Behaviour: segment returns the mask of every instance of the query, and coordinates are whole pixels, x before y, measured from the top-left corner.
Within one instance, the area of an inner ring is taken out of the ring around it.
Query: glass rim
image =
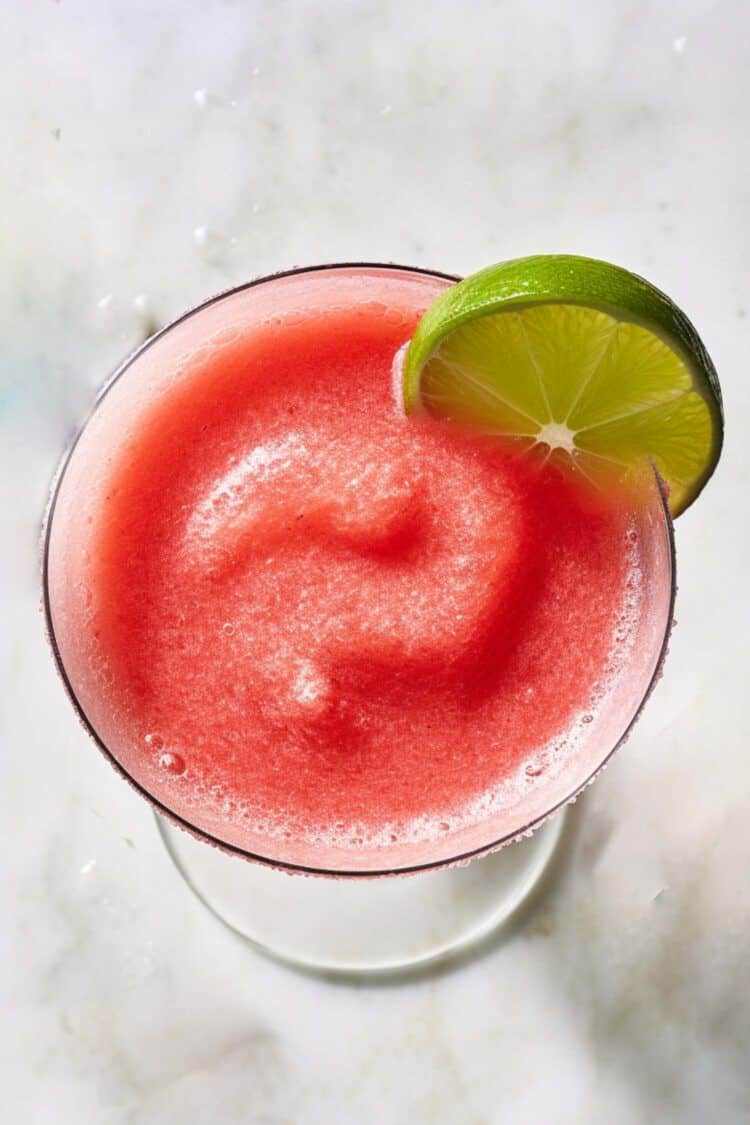
[[[193,316],[229,297],[265,284],[300,275],[339,270],[383,270],[427,276],[453,282],[461,281],[461,276],[429,268],[383,262],[347,261],[296,267],[259,277],[221,291],[191,307],[162,327],[126,356],[98,389],[92,403],[63,452],[53,476],[42,522],[40,547],[42,602],[45,631],[59,677],[81,725],[115,771],[148,802],[154,812],[191,835],[224,852],[270,868],[303,875],[351,879],[368,879],[427,872],[462,864],[491,853],[533,832],[572,801],[591,784],[628,737],[636,724],[660,676],[667,653],[673,622],[676,593],[676,558],[674,528],[668,502],[667,488],[656,468],[652,466],[657,483],[663,527],[666,531],[670,591],[666,626],[653,671],[644,692],[623,732],[589,774],[549,808],[524,824],[486,843],[450,857],[416,864],[365,870],[340,869],[295,863],[254,852],[223,840],[181,816],[158,799],[124,767],[97,732],[79,700],[67,673],[54,629],[49,588],[49,557],[51,532],[58,495],[76,447],[104,398],[135,362],[164,335]]]

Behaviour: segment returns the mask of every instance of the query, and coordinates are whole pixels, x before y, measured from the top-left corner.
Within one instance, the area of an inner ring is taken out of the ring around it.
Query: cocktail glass
[[[659,676],[672,621],[675,590],[674,541],[665,493],[656,475],[648,496],[633,513],[646,598],[626,667],[569,756],[556,770],[543,774],[507,807],[461,829],[435,838],[375,847],[311,845],[308,841],[238,837],[209,818],[197,814],[188,819],[132,776],[98,732],[82,704],[66,668],[58,638],[55,573],[57,540],[69,530],[59,524],[60,506],[68,508],[95,460],[87,446],[119,428],[123,395],[173,373],[188,342],[215,334],[227,320],[285,317],[336,302],[360,301],[370,288],[378,297],[392,285],[433,288],[457,279],[437,272],[386,264],[340,264],[290,271],[248,283],[207,301],[164,328],[125,361],[103,387],[88,418],[65,455],[52,487],[43,533],[43,602],[49,640],[60,675],[81,722],[111,764],[153,807],[161,836],[178,870],[196,895],[216,916],[261,951],[302,969],[329,974],[383,974],[439,963],[478,944],[513,914],[541,879],[561,839],[565,808],[596,776],[629,733]]]

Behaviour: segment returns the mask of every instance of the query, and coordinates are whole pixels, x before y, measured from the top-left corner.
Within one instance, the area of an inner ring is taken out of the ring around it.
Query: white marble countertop
[[[750,1121],[750,772],[747,691],[750,382],[747,376],[750,238],[750,13],[744,0],[594,3],[318,0],[160,0],[6,0],[0,15],[3,174],[0,180],[0,463],[2,540],[1,877],[0,972],[0,1104],[7,1125],[283,1125],[454,1125],[704,1125]],[[504,257],[562,249],[614,259],[653,278],[695,318],[723,378],[728,420],[726,451],[715,481],[677,528],[680,587],[676,629],[666,673],[634,737],[582,803],[566,860],[548,896],[487,956],[438,979],[387,987],[334,985],[295,975],[244,948],[202,911],[170,868],[149,812],[85,742],[50,666],[37,609],[36,538],[46,487],[59,452],[107,370],[151,329],[210,292],[291,264],[353,259],[398,260],[463,272]]]

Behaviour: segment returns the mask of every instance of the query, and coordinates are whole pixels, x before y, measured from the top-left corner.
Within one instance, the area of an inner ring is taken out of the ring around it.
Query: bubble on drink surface
[[[217,331],[211,338],[211,343],[219,347],[230,344],[239,339],[240,335],[239,329],[235,327],[229,327]]]
[[[355,312],[357,316],[363,319],[369,319],[382,316],[387,310],[388,306],[378,301],[367,301],[356,306]]]
[[[157,759],[157,763],[161,769],[173,775],[178,776],[184,774],[186,769],[186,763],[182,755],[167,751],[159,754]]]
[[[235,626],[230,622],[225,622],[222,626],[222,633],[228,637],[232,636],[235,632]]]
[[[162,750],[165,744],[162,736],[156,732],[151,732],[146,734],[144,740],[149,747],[154,751],[158,751]]]

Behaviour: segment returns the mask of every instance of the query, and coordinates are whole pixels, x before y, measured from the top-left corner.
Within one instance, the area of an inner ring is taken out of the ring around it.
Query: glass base
[[[156,815],[158,830],[175,865],[196,895],[219,919],[263,953],[304,971],[339,976],[391,974],[438,965],[475,947],[513,914],[541,879],[561,838],[566,814],[562,811],[528,838],[462,867],[447,868],[408,876],[371,879],[302,877],[249,862],[200,841]]]

